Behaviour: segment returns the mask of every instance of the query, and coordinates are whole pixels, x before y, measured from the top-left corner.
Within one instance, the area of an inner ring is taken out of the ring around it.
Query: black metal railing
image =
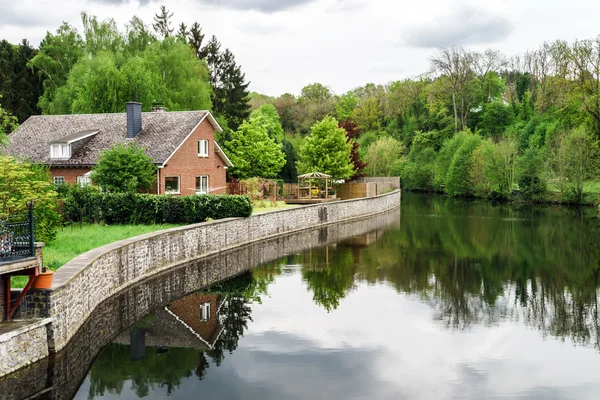
[[[29,213],[20,219],[13,217],[7,220],[0,221],[0,261],[12,258],[30,257],[35,255],[34,242],[34,215],[30,206]]]

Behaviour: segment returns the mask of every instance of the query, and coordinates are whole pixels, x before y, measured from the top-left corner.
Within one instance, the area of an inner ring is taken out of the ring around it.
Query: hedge
[[[65,222],[82,222],[114,224],[189,224],[203,222],[209,219],[219,219],[233,217],[249,217],[252,213],[252,203],[249,197],[245,196],[219,195],[198,195],[179,197],[167,195],[155,195],[131,193],[103,193],[92,187],[71,187],[62,191],[61,196],[62,202],[61,213]]]

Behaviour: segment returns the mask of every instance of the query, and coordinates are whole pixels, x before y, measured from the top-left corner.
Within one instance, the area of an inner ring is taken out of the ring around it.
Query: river
[[[74,399],[192,399],[597,399],[600,392],[600,347],[598,303],[600,276],[600,220],[593,209],[544,206],[520,207],[404,193],[401,211],[379,228],[344,240],[284,255],[214,287],[171,301],[133,324],[102,349],[74,393]]]

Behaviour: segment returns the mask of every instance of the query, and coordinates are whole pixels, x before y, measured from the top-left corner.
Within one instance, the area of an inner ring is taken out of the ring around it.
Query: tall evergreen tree
[[[170,27],[171,23],[171,18],[173,17],[173,13],[168,11],[164,5],[161,5],[160,10],[160,14],[155,14],[153,26],[158,35],[164,39],[165,38],[171,36],[173,32],[173,28]]]
[[[228,120],[230,126],[234,129],[238,127],[250,114],[248,83],[245,82],[245,74],[243,74],[239,65],[235,62],[235,58],[232,52],[227,48],[220,58],[221,58],[218,81],[218,85],[213,88],[213,106],[216,113],[224,115]]]
[[[195,52],[196,56],[200,59],[206,59],[207,55],[202,45],[205,37],[205,34],[202,33],[202,29],[197,21],[192,24],[192,25],[188,34],[188,42]]]
[[[6,112],[15,116],[20,123],[32,115],[40,114],[41,110],[37,106],[39,96],[43,93],[43,76],[38,76],[31,69],[27,67],[27,63],[36,55],[37,51],[29,45],[28,41],[24,39],[19,45],[14,45],[4,40],[0,42],[0,95],[1,101]]]
[[[182,22],[179,26],[177,34],[177,38],[183,42],[186,43],[188,42],[188,35],[189,33],[186,24]]]

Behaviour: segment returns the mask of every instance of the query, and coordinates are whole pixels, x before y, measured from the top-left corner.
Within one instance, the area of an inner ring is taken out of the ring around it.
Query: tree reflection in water
[[[600,270],[600,249],[596,242],[600,234],[600,221],[592,209],[541,207],[515,207],[429,196],[404,194],[400,226],[285,258],[212,288],[210,292],[228,296],[220,310],[222,330],[218,340],[209,349],[191,348],[147,348],[144,361],[130,361],[129,347],[113,343],[106,348],[92,367],[90,398],[105,393],[119,394],[129,379],[139,397],[158,386],[166,387],[168,392],[179,385],[182,379],[194,375],[203,380],[211,365],[220,366],[227,354],[235,351],[251,320],[252,306],[259,303],[286,264],[302,264],[301,275],[316,304],[333,313],[348,294],[363,284],[391,286],[400,294],[430,304],[433,319],[446,329],[463,330],[475,325],[497,325],[507,321],[522,323],[548,335],[600,350],[598,311],[598,289]],[[139,322],[141,330],[146,322]]]

